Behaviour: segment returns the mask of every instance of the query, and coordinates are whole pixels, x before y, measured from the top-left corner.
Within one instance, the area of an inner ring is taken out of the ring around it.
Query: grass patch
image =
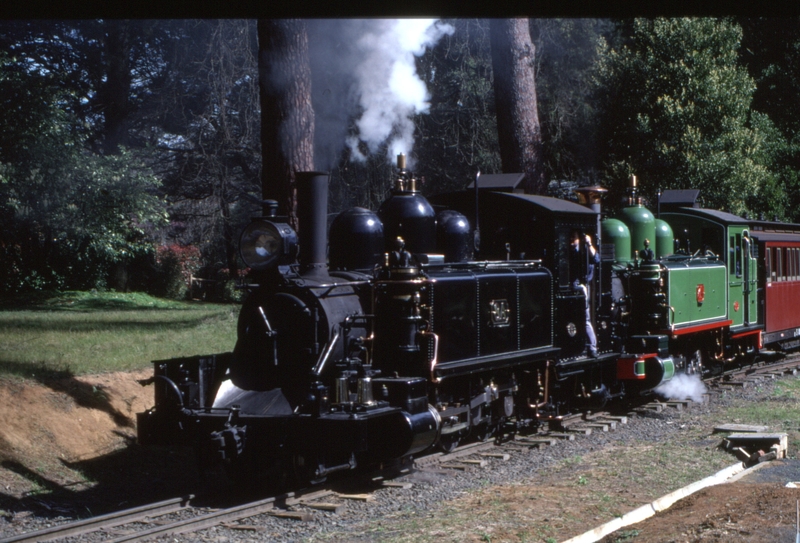
[[[774,382],[774,389],[771,395],[765,400],[741,406],[729,408],[726,412],[729,421],[742,424],[761,425],[769,426],[771,432],[787,432],[790,455],[797,457],[797,452],[800,448],[800,428],[798,424],[800,420],[800,379],[786,378]]]
[[[151,360],[228,351],[233,348],[236,338],[236,321],[240,306],[164,300],[140,293],[67,292],[62,294],[38,294],[31,298],[4,301],[0,306],[0,344],[4,347],[0,357],[0,376],[30,378],[42,380],[83,374],[135,370],[149,367]]]

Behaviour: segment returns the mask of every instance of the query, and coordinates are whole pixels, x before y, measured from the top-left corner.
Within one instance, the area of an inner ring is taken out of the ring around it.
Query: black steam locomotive
[[[600,222],[599,200],[604,190],[595,186],[577,190],[583,204],[515,192],[515,175],[485,176],[470,189],[425,199],[400,158],[393,193],[375,213],[360,207],[345,211],[333,220],[327,241],[327,176],[319,173],[298,173],[298,220],[302,239],[274,210],[247,226],[241,237],[241,255],[253,271],[250,292],[241,310],[234,352],[154,362],[155,407],[138,415],[139,441],[144,444],[182,444],[197,447],[203,467],[222,462],[234,475],[293,473],[306,480],[321,480],[331,473],[409,457],[435,446],[449,451],[465,439],[487,440],[540,424],[578,410],[603,406],[611,399],[647,393],[679,371],[708,371],[719,352],[728,359],[758,356],[761,328],[757,319],[739,324],[727,317],[728,296],[713,293],[727,280],[727,237],[716,255],[709,249],[701,255],[673,250],[673,238],[653,255],[630,247],[643,234],[657,241],[656,227],[633,194],[627,217]],[[595,240],[601,255],[591,282],[578,289],[575,281],[593,266],[584,247],[578,260],[571,253],[576,232]],[[688,317],[676,315],[673,286],[698,283],[697,303],[686,303]],[[587,311],[597,336],[596,353],[587,349]],[[700,302],[700,286],[709,299]]]

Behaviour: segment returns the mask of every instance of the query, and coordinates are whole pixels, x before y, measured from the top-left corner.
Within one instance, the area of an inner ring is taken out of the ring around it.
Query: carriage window
[[[784,269],[784,280],[788,281],[791,280],[793,268],[793,252],[791,248],[786,248],[784,251],[785,258]]]
[[[780,272],[779,270],[781,280],[786,282],[788,274],[787,271],[788,261],[787,248],[783,247],[780,250]]]
[[[741,234],[736,233],[735,238],[735,245],[734,249],[735,257],[735,273],[737,277],[741,277],[742,273],[741,262]]]
[[[735,272],[735,259],[736,261],[735,252],[735,243],[734,236],[730,236],[729,240],[729,256],[728,260],[729,266],[729,274],[733,275]]]
[[[776,278],[777,281],[781,281],[783,277],[782,258],[782,248],[777,247],[775,252],[776,256],[775,268]]]
[[[781,280],[787,282],[788,278],[789,253],[788,248],[783,247],[785,248],[781,248]]]
[[[773,270],[772,261],[772,250],[768,247],[766,250],[765,260],[766,270],[766,279],[767,283],[771,283],[773,279],[772,270]]]

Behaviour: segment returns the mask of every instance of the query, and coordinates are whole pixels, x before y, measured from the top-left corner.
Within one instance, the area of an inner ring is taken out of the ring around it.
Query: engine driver
[[[590,301],[590,286],[593,279],[595,267],[599,264],[599,255],[592,243],[591,236],[584,234],[585,252],[581,247],[581,238],[578,231],[573,231],[571,235],[570,260],[570,279],[573,289],[581,292],[585,299],[585,329],[588,352],[591,357],[597,357],[597,341],[591,320]]]

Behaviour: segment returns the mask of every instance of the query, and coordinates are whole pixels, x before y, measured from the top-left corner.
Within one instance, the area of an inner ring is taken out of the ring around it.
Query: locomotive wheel
[[[438,444],[439,447],[443,452],[448,453],[452,452],[458,447],[464,435],[460,432],[454,432],[447,434],[441,434]]]
[[[483,442],[490,440],[494,434],[494,428],[488,423],[483,423],[476,426],[472,429],[473,434],[476,440]]]

